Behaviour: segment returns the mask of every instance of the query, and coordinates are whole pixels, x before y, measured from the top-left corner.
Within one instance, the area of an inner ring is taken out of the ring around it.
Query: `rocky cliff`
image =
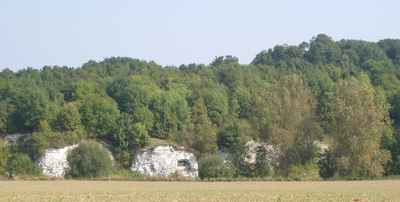
[[[69,166],[68,164],[67,157],[69,152],[78,146],[77,144],[58,149],[49,149],[45,150],[44,155],[39,159],[38,164],[41,169],[42,169],[43,175],[51,177],[64,177]]]
[[[167,177],[175,173],[181,176],[194,178],[198,176],[198,164],[195,156],[191,153],[182,150],[178,150],[172,146],[158,146],[151,148],[140,151],[135,157],[135,160],[131,167],[131,171],[137,171],[147,176]]]
[[[273,145],[262,142],[257,142],[252,140],[252,141],[247,142],[245,146],[246,150],[246,155],[244,161],[247,163],[251,164],[255,164],[256,162],[257,155],[257,151],[261,149],[262,151],[266,153],[265,157],[268,162],[275,165],[278,163],[279,153],[277,149],[275,149]]]

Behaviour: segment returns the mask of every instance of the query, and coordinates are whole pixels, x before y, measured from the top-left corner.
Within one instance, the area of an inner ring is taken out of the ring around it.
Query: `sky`
[[[242,64],[250,63],[257,53],[279,44],[296,45],[309,40],[319,33],[328,34],[336,40],[343,39],[357,39],[376,41],[386,38],[400,38],[399,13],[400,1],[396,0],[250,0],[106,0],[0,0],[0,70],[7,68],[17,70],[28,67],[40,68],[46,65],[62,65],[78,67],[89,60],[100,60],[114,56],[120,56],[151,60],[163,65],[176,65],[194,63],[210,63],[216,56],[229,55],[237,56]]]

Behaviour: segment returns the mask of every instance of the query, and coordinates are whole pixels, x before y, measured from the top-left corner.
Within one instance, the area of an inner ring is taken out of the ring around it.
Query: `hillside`
[[[109,145],[120,169],[128,169],[133,160],[133,151],[154,144],[172,144],[181,145],[194,152],[198,158],[203,158],[223,150],[231,155],[235,176],[264,177],[272,174],[285,177],[302,173],[318,173],[324,178],[337,177],[371,177],[400,174],[400,84],[400,39],[386,39],[376,42],[353,40],[334,41],[327,35],[321,34],[299,45],[279,45],[257,54],[251,64],[240,64],[238,58],[231,56],[217,57],[209,64],[190,64],[177,67],[161,66],[154,62],[122,57],[107,58],[102,61],[89,61],[80,67],[46,66],[39,70],[29,68],[15,72],[5,69],[0,74],[0,133],[3,137],[9,134],[33,134],[11,148],[2,143],[0,155],[0,171],[4,174],[10,169],[7,163],[16,153],[27,155],[32,162],[37,160],[45,149],[70,145],[90,138]],[[272,172],[262,170],[268,168],[261,152],[255,166],[243,165],[244,144],[250,140],[271,144],[280,151],[279,162]],[[329,145],[329,150],[321,156],[316,143]]]

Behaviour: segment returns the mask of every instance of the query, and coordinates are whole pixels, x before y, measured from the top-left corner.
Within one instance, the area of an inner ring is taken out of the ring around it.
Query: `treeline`
[[[217,165],[224,161],[209,156],[222,150],[230,154],[232,165],[222,166],[222,173],[228,173],[228,177],[264,177],[269,175],[286,176],[318,172],[322,178],[341,177],[372,177],[400,174],[400,65],[400,40],[386,39],[376,43],[358,40],[344,40],[336,41],[321,33],[310,41],[296,46],[280,45],[258,54],[249,65],[240,64],[237,58],[232,56],[217,57],[209,65],[197,64],[164,67],[152,62],[120,57],[106,59],[100,62],[90,61],[78,68],[46,66],[39,70],[30,68],[15,72],[5,69],[0,74],[0,134],[33,134],[28,138],[24,138],[11,148],[2,143],[0,162],[3,173],[22,158],[27,162],[36,160],[46,148],[68,145],[87,139],[94,139],[109,145],[120,168],[129,168],[133,159],[133,151],[146,146],[158,139],[185,146],[205,161],[201,165]],[[273,166],[273,172],[261,152],[255,165],[250,166],[243,163],[244,144],[250,140],[271,143],[279,152],[279,163]],[[317,143],[327,145],[329,149],[323,153],[319,152]]]

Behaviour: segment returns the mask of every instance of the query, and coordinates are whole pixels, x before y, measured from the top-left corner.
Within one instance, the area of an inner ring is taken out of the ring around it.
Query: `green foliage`
[[[21,89],[21,91],[16,92],[15,103],[15,107],[16,111],[13,117],[13,121],[20,130],[25,131],[30,131],[38,129],[40,121],[47,120],[51,119],[49,98],[47,94],[41,89],[33,87],[29,89]]]
[[[292,68],[296,67],[297,68],[302,68],[305,64],[304,60],[305,52],[305,44],[300,45],[302,46],[286,46],[288,45],[280,46],[281,45],[276,46],[272,49],[270,49],[267,51],[262,51],[261,53],[257,54],[253,61],[252,60],[252,64],[259,65],[274,65],[281,68],[285,68],[287,67]]]
[[[195,102],[192,113],[192,117],[193,128],[192,132],[193,138],[192,147],[196,150],[201,154],[212,153],[216,152],[217,148],[216,141],[217,143],[217,136],[216,131],[214,127],[208,117],[205,105],[203,100],[201,98]]]
[[[85,136],[83,131],[81,130],[58,132],[53,131],[47,121],[43,121],[38,125],[40,125],[38,131],[34,132],[31,136],[27,136],[23,137],[18,140],[18,150],[27,154],[33,159],[36,160],[41,157],[46,149],[51,148],[60,148],[68,145],[75,144],[81,140]]]
[[[137,124],[129,114],[123,113],[118,121],[118,130],[114,133],[113,142],[113,149],[117,160],[123,167],[128,168],[132,162],[131,153],[135,150],[148,145],[150,141],[148,133],[144,124],[139,122]]]
[[[28,155],[21,153],[12,153],[8,159],[6,169],[7,172],[10,177],[23,176],[29,175],[34,176],[40,175],[41,173],[40,169],[37,166],[30,158]]]
[[[119,111],[116,103],[111,99],[104,97],[91,97],[83,101],[82,105],[79,111],[81,115],[82,119],[82,123],[85,127],[87,131],[99,137],[105,137],[113,134],[113,133],[117,127],[117,121],[120,115],[120,111]]]
[[[216,155],[210,155],[200,159],[199,164],[199,176],[201,179],[218,178],[231,178],[235,176],[235,170],[232,165],[228,162],[224,162],[224,161],[220,156]]]
[[[399,65],[400,63],[400,40],[398,39],[386,39],[378,42],[379,46],[384,50],[387,56],[387,57],[391,59],[393,63]]]
[[[390,154],[386,150],[382,150],[380,144],[384,131],[387,126],[385,119],[388,115],[387,109],[378,102],[377,93],[370,83],[366,75],[361,75],[360,79],[351,78],[347,80],[339,81],[338,84],[335,97],[332,101],[332,118],[330,122],[331,126],[331,133],[334,140],[333,150],[335,154],[336,162],[339,174],[343,176],[365,177],[368,176],[380,176],[384,174],[384,166],[390,158]]]
[[[271,176],[273,175],[273,165],[271,165],[271,161],[267,158],[267,152],[268,152],[265,148],[261,146],[262,147],[257,148],[256,159],[255,167],[254,171],[254,175],[258,177],[262,177]]]
[[[15,106],[10,103],[10,101],[6,100],[2,101],[1,99],[0,102],[0,135],[3,134],[7,134],[12,129],[10,128],[11,122],[11,116],[15,110]]]
[[[107,91],[110,96],[115,99],[118,104],[121,111],[128,113],[133,114],[141,107],[149,107],[152,101],[157,97],[160,92],[159,88],[152,80],[147,77],[136,75],[128,79],[120,79],[115,81],[109,85]]]
[[[320,155],[320,158],[318,162],[319,170],[319,175],[324,179],[328,179],[334,177],[336,173],[337,168],[336,167],[336,162],[334,154],[330,151],[327,151]]]
[[[7,141],[1,140],[0,141],[0,175],[2,175],[2,176],[6,174],[7,164],[8,158],[10,151],[9,147],[6,142]]]
[[[13,133],[31,134],[20,140],[16,149],[9,153],[26,153],[33,159],[40,157],[45,149],[73,144],[83,139],[91,138],[107,142],[122,168],[129,168],[134,151],[149,144],[150,138],[170,144],[183,145],[200,157],[215,153],[218,148],[227,152],[238,174],[248,177],[254,176],[277,175],[289,176],[289,169],[302,170],[305,165],[319,158],[314,141],[330,140],[329,156],[322,156],[319,165],[322,178],[354,176],[365,177],[399,174],[400,170],[400,72],[400,39],[384,39],[377,43],[359,40],[344,40],[336,41],[324,34],[320,34],[308,41],[297,45],[279,45],[257,54],[250,65],[240,64],[238,58],[231,56],[216,57],[210,65],[196,64],[163,67],[155,63],[123,57],[108,58],[98,62],[90,61],[78,68],[46,66],[39,70],[28,68],[15,72],[6,69],[0,72],[0,136]],[[266,161],[260,160],[256,166],[244,163],[244,144],[251,139],[272,144],[280,150],[279,167],[269,171]]]
[[[305,164],[304,165],[300,164],[291,165],[289,169],[289,173],[288,175],[289,179],[298,180],[319,180],[320,178],[319,173],[319,169],[317,164],[310,162]]]
[[[291,75],[282,77],[279,81],[270,91],[270,95],[268,100],[270,109],[269,110],[269,116],[271,117],[270,128],[270,134],[268,138],[273,144],[278,146],[281,153],[280,168],[283,175],[286,175],[291,164],[300,164],[309,161],[315,157],[316,153],[313,147],[314,141],[322,136],[322,131],[317,120],[315,112],[315,99],[310,90],[307,89],[301,78],[296,75]]]
[[[340,62],[341,60],[341,50],[338,44],[333,41],[332,38],[324,34],[319,34],[319,35],[312,39],[309,46],[309,50],[306,54],[306,58],[311,62],[317,64],[336,64]]]
[[[215,124],[219,126],[223,125],[224,118],[227,116],[229,108],[229,103],[227,95],[224,89],[220,87],[214,87],[210,89],[207,89],[206,93],[205,91],[203,97],[205,104],[207,108],[208,115],[211,121]]]
[[[190,110],[184,94],[184,92],[182,92],[178,89],[171,89],[163,92],[157,100],[153,102],[152,108],[154,112],[154,125],[151,132],[153,137],[162,138],[162,139],[171,138],[176,138],[180,132],[184,129],[190,115]]]
[[[234,126],[229,126],[223,129],[218,135],[218,142],[219,148],[223,149],[228,151],[233,150],[239,145],[241,144],[241,140],[240,138],[241,134],[237,125],[232,125]]]
[[[81,125],[81,118],[79,112],[79,110],[76,105],[72,104],[66,104],[61,110],[57,116],[55,123],[55,128],[60,131],[75,131],[80,129]]]
[[[80,178],[84,177],[93,178],[98,177],[102,177],[110,175],[112,171],[112,161],[110,157],[110,153],[100,144],[96,142],[88,141],[89,142],[84,142],[80,144],[77,148],[73,149],[67,158],[68,162],[70,166],[69,174],[72,177]]]

